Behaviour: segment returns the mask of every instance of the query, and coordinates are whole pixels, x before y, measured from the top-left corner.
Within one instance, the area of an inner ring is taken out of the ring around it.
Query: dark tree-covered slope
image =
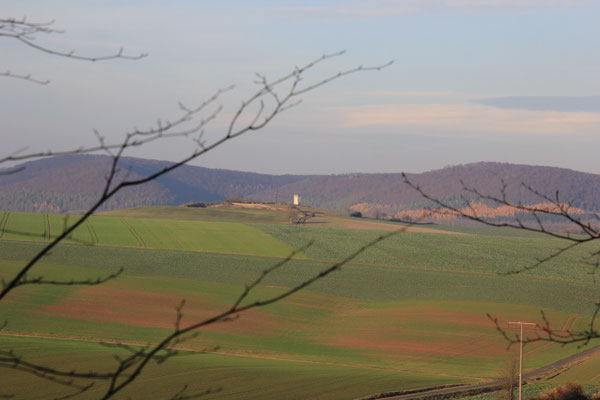
[[[220,201],[235,196],[242,196],[264,201],[290,201],[294,193],[300,194],[304,205],[343,210],[350,206],[364,203],[370,207],[380,207],[390,212],[423,207],[426,203],[419,194],[403,183],[402,175],[396,173],[324,175],[272,175],[188,166],[184,166],[153,182],[124,190],[108,202],[103,210],[153,205],[177,205],[194,201],[203,202]],[[543,201],[520,184],[525,183],[550,196],[554,196],[558,189],[562,202],[571,201],[574,206],[592,211],[600,211],[600,175],[579,172],[561,168],[482,162],[465,165],[460,165],[418,174],[408,174],[409,178],[432,195],[449,202],[458,202],[463,193],[460,180],[483,193],[499,195],[503,180],[507,185],[507,194],[509,201],[536,204]],[[0,211],[76,212],[91,205],[102,187],[111,159],[101,155],[77,155],[45,159],[22,164],[23,170],[17,173],[0,176]],[[121,163],[121,179],[126,173],[130,177],[145,176],[169,164],[168,162],[125,157]]]
[[[462,189],[461,179],[466,186],[475,188],[482,193],[499,196],[503,180],[507,187],[506,193],[509,201],[536,204],[544,201],[540,197],[525,188],[522,183],[532,186],[541,192],[554,198],[557,189],[563,202],[571,201],[574,206],[589,210],[600,210],[600,175],[579,172],[567,169],[551,167],[520,165],[504,163],[481,162],[471,164],[454,166],[418,174],[407,174],[410,180],[418,184],[428,193],[447,202],[458,202],[462,196],[470,197]],[[303,180],[286,185],[277,189],[281,197],[286,198],[295,193],[300,193],[304,203],[316,206],[339,209],[361,203],[384,206],[392,211],[401,209],[422,207],[426,203],[418,193],[404,183],[401,174],[352,174],[309,177]],[[272,197],[273,192],[269,190],[253,195],[257,198],[266,199]]]
[[[11,169],[25,168],[21,171],[13,174],[0,175],[0,209],[11,211],[61,212],[77,212],[90,206],[103,188],[105,177],[110,168],[111,158],[107,156],[95,155],[71,155],[28,162]],[[194,201],[204,202],[221,201],[233,196],[246,196],[252,193],[267,190],[303,179],[307,176],[282,175],[278,176],[190,166],[185,165],[151,183],[124,189],[106,203],[102,210],[154,205],[176,205]],[[135,158],[123,158],[119,165],[121,169],[117,179],[147,176],[171,163],[168,162]]]

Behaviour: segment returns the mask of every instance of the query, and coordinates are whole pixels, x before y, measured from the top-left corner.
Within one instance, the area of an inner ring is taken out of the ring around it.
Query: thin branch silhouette
[[[246,304],[242,304],[254,290],[271,274],[284,267],[297,255],[305,251],[313,245],[312,241],[299,248],[294,250],[285,258],[265,270],[253,281],[247,285],[230,307],[223,312],[206,319],[182,326],[183,309],[185,304],[184,300],[176,306],[176,315],[174,325],[174,330],[156,345],[138,346],[133,346],[121,343],[105,344],[112,347],[117,347],[128,352],[130,356],[124,357],[114,356],[118,364],[114,372],[102,373],[96,372],[64,371],[40,365],[26,361],[12,351],[0,351],[0,367],[17,369],[34,375],[38,377],[76,389],[75,395],[88,390],[98,382],[104,382],[109,385],[101,399],[110,399],[125,388],[135,381],[151,361],[161,364],[170,359],[181,354],[175,346],[197,336],[197,330],[213,324],[233,321],[239,318],[241,314],[253,309],[267,306],[287,298],[318,281],[339,270],[358,256],[379,243],[408,229],[410,224],[397,230],[380,235],[371,241],[365,244],[340,261],[336,262],[300,283],[279,293],[261,300],[256,300]],[[85,384],[80,383],[75,379],[91,380],[92,382]],[[193,397],[183,397],[183,390],[178,398],[195,398]],[[193,396],[201,396],[207,392],[203,392]]]
[[[123,47],[111,54],[96,56],[87,56],[81,55],[74,50],[66,51],[59,50],[36,43],[39,35],[58,34],[64,33],[64,31],[52,28],[55,22],[54,20],[43,22],[29,22],[25,16],[19,19],[15,18],[0,18],[0,38],[4,38],[16,40],[25,45],[38,51],[56,56],[79,60],[92,62],[119,59],[138,60],[147,57],[146,53],[131,55],[124,53]],[[0,73],[0,77],[8,77],[28,81],[35,84],[46,85],[51,81],[47,79],[42,80],[35,78],[30,74],[24,74],[14,73],[8,70]]]
[[[124,272],[124,268],[120,268],[115,272],[95,279],[71,280],[55,280],[47,279],[41,276],[37,276],[31,278],[26,275],[18,282],[17,282],[15,287],[34,284],[37,285],[71,286],[96,286],[117,278]],[[4,288],[7,284],[3,279],[1,282]]]
[[[228,310],[207,319],[181,327],[181,321],[183,302],[177,307],[177,314],[174,331],[163,339],[160,343],[148,349],[140,349],[127,358],[122,360],[115,374],[111,377],[109,386],[102,400],[109,399],[133,382],[152,360],[162,363],[178,353],[169,349],[174,343],[181,343],[188,339],[186,335],[193,333],[199,329],[212,324],[231,321],[238,318],[240,314],[253,309],[263,307],[280,301],[302,290],[316,282],[339,270],[358,256],[382,241],[407,230],[410,226],[406,226],[398,230],[381,235],[365,244],[342,260],[335,263],[304,281],[280,293],[262,300],[253,301],[248,304],[242,304],[248,296],[267,276],[280,269],[292,260],[294,256],[308,249],[314,243],[310,242],[289,254],[286,258],[263,271],[254,281],[247,285]]]
[[[476,188],[467,186],[464,182],[460,181],[463,191],[472,196],[461,196],[464,205],[469,212],[431,195],[417,184],[409,179],[407,175],[403,173],[403,181],[418,192],[421,196],[434,204],[438,208],[428,208],[429,213],[458,216],[468,220],[492,227],[509,228],[538,233],[568,242],[567,244],[559,247],[543,257],[537,259],[533,264],[509,271],[498,273],[502,275],[515,275],[530,271],[541,267],[560,256],[588,243],[599,241],[600,237],[600,226],[593,225],[591,221],[586,222],[572,212],[573,207],[571,202],[562,200],[560,194],[557,190],[553,197],[544,194],[530,185],[521,182],[521,186],[541,199],[549,203],[551,207],[530,206],[508,200],[506,193],[508,185],[502,180],[500,190],[500,196],[491,195],[482,193]],[[538,326],[535,334],[523,338],[524,343],[543,341],[557,343],[563,345],[574,343],[578,343],[582,346],[589,344],[594,339],[600,339],[600,332],[596,326],[600,309],[600,301],[594,304],[594,311],[586,327],[578,331],[570,331],[566,332],[553,328],[542,309],[541,314],[542,321]],[[509,207],[521,213],[533,217],[534,225],[524,223],[516,213],[513,221],[499,222],[478,215],[470,200],[473,195],[477,199],[484,200],[500,205]],[[556,232],[547,228],[543,220],[544,216],[558,217],[579,231],[579,234]],[[594,250],[582,259],[586,265],[591,267],[590,273],[595,283],[595,273],[600,269],[600,250]],[[502,326],[498,318],[488,314],[488,318],[495,324],[496,329],[507,341],[510,346],[519,342],[519,338],[507,332],[506,327]],[[597,213],[589,213],[595,221],[600,220]]]
[[[38,84],[42,85],[46,85],[50,83],[50,80],[39,80],[35,78],[30,74],[25,75],[13,73],[9,70],[6,71],[0,73],[0,77],[5,77],[24,80],[29,82]]]
[[[135,130],[127,134],[115,153],[110,149],[106,149],[113,157],[109,173],[106,178],[106,182],[99,198],[74,224],[70,226],[59,235],[30,260],[0,292],[0,301],[6,296],[31,269],[42,258],[59,243],[66,238],[83,223],[107,201],[122,189],[143,184],[154,180],[182,166],[231,140],[251,131],[263,128],[274,118],[282,112],[283,107],[289,104],[291,100],[300,94],[306,93],[307,89],[315,89],[330,81],[356,72],[373,70],[378,71],[391,64],[389,63],[373,67],[365,67],[361,66],[340,72],[302,89],[297,89],[297,85],[300,81],[303,73],[318,64],[333,57],[341,56],[342,52],[325,55],[301,68],[297,68],[291,73],[270,83],[266,81],[248,100],[243,101],[231,120],[225,135],[210,144],[201,142],[196,150],[186,157],[145,177],[126,180],[116,183],[115,179],[118,171],[118,164],[124,153],[129,147],[136,146],[145,140],[155,140],[169,135],[182,136],[188,136],[195,133],[203,134],[203,128],[217,117],[223,106],[218,106],[208,117],[202,118],[190,127],[174,132],[173,130],[188,122],[193,122],[193,118],[203,111],[217,100],[222,93],[233,87],[219,90],[210,98],[194,109],[188,109],[175,121],[164,124],[159,120],[156,127],[146,131]],[[273,87],[291,81],[291,88],[282,95],[271,111],[266,114],[262,122],[245,124],[236,129],[236,125],[240,117],[248,107],[270,93]]]
[[[196,107],[192,108],[179,103],[180,115],[172,121],[158,120],[152,128],[145,130],[134,129],[126,134],[122,142],[109,144],[99,132],[93,131],[100,144],[90,147],[82,147],[66,151],[23,154],[24,149],[0,159],[0,163],[60,155],[103,151],[113,158],[99,197],[87,211],[70,225],[65,221],[62,232],[47,244],[4,284],[0,293],[0,303],[19,286],[34,284],[61,285],[97,285],[119,277],[122,270],[101,278],[76,281],[59,281],[37,276],[30,278],[37,263],[85,222],[105,203],[121,190],[150,182],[182,166],[231,140],[248,132],[262,129],[277,116],[300,103],[299,96],[316,89],[332,81],[354,73],[366,71],[379,71],[392,63],[369,67],[360,66],[342,71],[315,82],[304,84],[304,74],[321,63],[345,53],[340,52],[324,55],[274,80],[258,75],[258,89],[237,108],[224,133],[220,138],[208,143],[204,140],[204,129],[219,116],[223,108],[216,103],[224,93],[233,90],[231,86],[216,91],[213,95]],[[108,386],[101,399],[109,399],[131,384],[145,369],[150,362],[161,364],[181,353],[174,347],[197,335],[197,330],[212,324],[237,320],[246,311],[281,301],[334,272],[363,252],[383,240],[406,229],[406,228],[383,235],[363,246],[343,260],[321,271],[305,281],[274,296],[244,304],[251,292],[269,275],[285,266],[303,247],[293,252],[286,258],[267,269],[247,286],[227,310],[210,318],[187,325],[182,325],[184,301],[176,307],[174,330],[157,344],[139,347],[117,344],[119,348],[127,352],[126,356],[115,356],[117,366],[109,373],[64,371],[26,361],[11,350],[0,352],[0,367],[15,368],[47,380],[57,379],[58,383],[71,387],[74,391],[68,397],[76,396],[88,390],[99,380]],[[130,177],[127,173],[123,176],[120,162],[129,148],[142,146],[150,142],[174,137],[189,137],[195,144],[195,149],[178,161],[157,170],[144,177]],[[195,398],[205,393],[187,394],[185,386],[171,398],[180,400]],[[38,32],[53,33],[50,23],[37,25]],[[18,22],[28,25],[25,20],[9,21],[13,26],[5,29],[18,29]],[[72,58],[79,58],[74,53],[57,54]],[[19,40],[31,40],[22,34]],[[114,58],[126,58],[119,52]],[[79,380],[93,380],[87,384]],[[254,107],[258,109],[254,112],[249,110]],[[1,33],[3,20],[0,20]],[[106,57],[88,61],[110,58]]]

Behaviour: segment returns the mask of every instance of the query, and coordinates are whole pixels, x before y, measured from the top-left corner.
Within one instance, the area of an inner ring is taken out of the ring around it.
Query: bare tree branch
[[[114,279],[121,275],[124,270],[125,269],[121,268],[119,270],[111,274],[107,275],[103,277],[99,277],[95,279],[75,280],[67,280],[63,281],[59,280],[50,280],[46,279],[41,276],[30,278],[25,275],[19,282],[17,282],[15,287],[31,284],[42,285],[69,286],[96,286]],[[2,281],[3,287],[7,284],[3,279]]]
[[[85,56],[77,54],[74,49],[67,52],[58,50],[35,43],[39,34],[62,34],[64,31],[51,28],[55,21],[53,20],[45,22],[30,22],[24,16],[20,19],[14,18],[4,18],[0,19],[0,37],[16,40],[39,51],[56,56],[92,62],[117,59],[121,59],[138,60],[147,56],[146,52],[135,55],[124,54],[122,47],[116,53],[100,56]],[[46,85],[50,83],[49,79],[41,80],[33,77],[32,74],[21,74],[12,72],[8,70],[0,73],[0,77],[5,77],[18,79],[41,85]]]
[[[36,35],[43,34],[64,33],[64,31],[51,28],[55,21],[53,20],[46,22],[30,22],[24,17],[20,19],[12,18],[6,18],[0,19],[0,37],[12,38],[21,42],[39,51],[58,56],[87,61],[100,61],[116,59],[124,59],[137,60],[146,57],[147,53],[142,53],[135,55],[124,54],[123,48],[112,54],[100,56],[83,56],[78,54],[73,50],[66,52],[39,45],[34,42],[37,38]]]
[[[71,285],[97,285],[119,276],[120,271],[101,278],[77,281],[57,281],[38,276],[29,279],[33,267],[55,247],[67,238],[106,202],[122,189],[150,182],[180,167],[246,132],[262,129],[279,114],[300,103],[299,96],[339,78],[361,71],[379,71],[392,63],[371,67],[360,66],[346,70],[301,87],[302,78],[305,73],[320,63],[345,53],[339,52],[323,56],[273,81],[259,75],[259,89],[238,107],[222,137],[208,144],[203,141],[204,128],[218,116],[222,109],[216,102],[224,92],[230,91],[232,86],[220,90],[194,109],[179,103],[181,114],[173,122],[158,120],[155,127],[145,130],[136,129],[126,134],[122,142],[114,144],[107,144],[104,137],[95,130],[94,133],[99,142],[98,146],[85,147],[59,152],[46,152],[25,154],[21,151],[0,159],[0,163],[5,162],[60,155],[103,151],[111,155],[112,161],[100,196],[86,212],[71,225],[65,220],[62,232],[26,263],[8,282],[4,282],[0,295],[0,302],[16,288],[28,284]],[[14,368],[57,383],[71,387],[76,391],[66,397],[76,396],[86,391],[97,381],[107,382],[108,386],[102,398],[111,398],[134,381],[151,361],[161,364],[180,353],[174,346],[194,337],[198,334],[197,330],[212,324],[233,321],[246,311],[281,301],[334,272],[366,250],[389,237],[405,230],[406,228],[383,235],[366,244],[344,259],[321,271],[305,281],[274,296],[244,304],[250,294],[266,277],[284,266],[299,252],[307,248],[311,243],[291,253],[287,258],[267,269],[244,289],[240,295],[226,311],[205,320],[182,326],[184,300],[177,306],[173,331],[157,344],[139,347],[116,344],[129,354],[125,357],[115,356],[117,367],[109,373],[65,371],[25,361],[11,350],[0,352],[0,367]],[[141,178],[121,177],[119,164],[127,149],[154,141],[174,137],[191,137],[197,146],[189,155],[170,165]],[[20,20],[0,20],[0,35],[14,38],[38,50],[61,56],[92,61],[113,58],[141,58],[125,56],[120,52],[112,56],[91,58],[81,57],[72,52],[63,53],[41,47],[31,42],[33,34],[58,32],[50,27],[54,21],[43,24],[31,24],[24,19]],[[187,395],[185,387],[171,398],[177,400],[197,398],[211,391]],[[250,123],[241,123],[242,118],[250,115]],[[79,380],[93,380],[90,384],[81,384]],[[258,107],[257,112],[250,114],[250,107]],[[213,111],[207,109],[215,104]]]
[[[379,236],[361,247],[342,260],[321,271],[303,282],[278,294],[263,300],[257,300],[245,305],[242,304],[251,292],[270,274],[286,265],[295,255],[307,249],[312,242],[294,251],[282,261],[265,270],[258,278],[247,286],[230,308],[222,313],[199,322],[193,323],[183,327],[180,326],[181,318],[181,307],[178,311],[174,331],[159,343],[146,352],[141,350],[133,354],[128,358],[123,360],[111,379],[109,387],[102,399],[109,399],[133,382],[145,368],[151,360],[155,360],[163,352],[168,349],[176,341],[180,342],[186,340],[184,336],[211,324],[230,321],[246,311],[278,302],[290,296],[333,273],[339,271],[342,267],[373,246],[390,237],[405,231],[409,227],[407,226],[399,230],[390,232]],[[177,353],[167,353],[158,358],[163,362]],[[129,375],[124,376],[125,372]]]
[[[534,232],[542,233],[556,238],[563,239],[579,243],[586,243],[600,238],[600,233],[588,225],[584,224],[578,219],[563,209],[564,205],[553,200],[549,200],[557,207],[562,210],[558,212],[548,209],[512,203],[506,200],[505,196],[499,197],[483,194],[473,188],[469,188],[461,182],[464,190],[475,195],[480,199],[489,200],[499,204],[507,206],[519,211],[529,214],[535,217],[540,214],[562,217],[580,227],[585,233],[585,237],[580,237],[567,233],[566,234],[555,232],[547,231],[537,216],[538,227],[534,227],[528,226],[522,223],[517,216],[514,223],[510,222],[494,222],[478,216],[477,214],[466,213],[460,209],[430,195],[417,184],[413,182],[403,173],[402,175],[405,183],[420,193],[422,197],[436,204],[440,208],[436,209],[427,209],[433,213],[448,213],[458,216],[493,227],[507,227]],[[466,207],[470,207],[470,203],[466,198],[462,197]]]
[[[403,173],[404,182],[418,192],[424,198],[432,202],[439,208],[429,210],[434,213],[448,214],[460,217],[492,227],[507,227],[532,232],[541,233],[550,237],[569,241],[567,245],[560,247],[544,257],[538,259],[531,265],[499,274],[504,275],[511,275],[518,274],[536,269],[561,255],[587,243],[599,241],[600,237],[600,230],[589,222],[585,222],[571,212],[572,206],[570,202],[564,202],[556,190],[554,197],[547,196],[529,185],[522,183],[522,187],[549,203],[552,207],[542,207],[525,205],[508,200],[506,193],[507,185],[503,181],[500,190],[501,196],[495,196],[482,193],[475,188],[466,186],[461,180],[463,190],[476,198],[489,201],[499,205],[507,206],[534,218],[536,225],[526,225],[516,214],[513,222],[496,222],[479,216],[469,200],[462,195],[462,200],[469,212],[430,195],[417,184],[413,182]],[[553,328],[543,311],[541,313],[543,322],[537,326],[537,330],[534,336],[524,337],[523,342],[528,343],[540,341],[552,342],[564,345],[572,343],[579,343],[583,346],[588,344],[591,340],[600,338],[600,332],[596,326],[597,319],[600,312],[600,302],[598,302],[586,328],[579,331],[563,331]],[[552,231],[546,228],[540,216],[548,216],[559,217],[579,230],[582,234],[576,235]],[[519,337],[510,335],[497,318],[488,314],[488,318],[495,324],[496,329],[504,338],[510,346],[519,342]],[[589,253],[585,260],[594,260],[588,263],[592,268],[592,275],[600,268],[600,249]]]
[[[50,83],[50,80],[39,80],[35,78],[33,78],[31,74],[29,74],[25,75],[12,73],[12,72],[8,70],[3,72],[2,73],[1,71],[0,76],[5,77],[19,79],[42,85],[46,85]]]
[[[221,392],[223,390],[220,388],[212,389],[208,389],[204,391],[198,393],[190,394],[186,394],[187,388],[188,390],[188,385],[184,385],[184,386],[181,390],[171,397],[170,396],[169,400],[189,400],[201,398],[209,395]]]
[[[274,84],[265,83],[249,100],[243,101],[231,121],[225,135],[209,145],[200,147],[194,151],[188,156],[143,178],[128,180],[124,180],[117,184],[113,185],[118,169],[118,163],[127,148],[168,136],[187,136],[200,131],[210,122],[215,119],[223,107],[219,107],[206,118],[202,118],[189,128],[178,131],[172,131],[183,124],[189,122],[209,105],[215,102],[224,91],[232,89],[231,87],[218,91],[211,97],[196,108],[185,112],[176,121],[163,124],[159,122],[156,128],[145,131],[135,130],[127,134],[125,138],[113,156],[113,161],[104,188],[100,197],[96,202],[82,217],[46,246],[22,268],[8,284],[0,292],[0,301],[8,294],[39,260],[83,223],[107,201],[124,188],[138,185],[155,180],[161,176],[180,167],[229,141],[249,131],[263,128],[276,116],[282,112],[282,108],[293,98],[301,93],[305,93],[306,89],[296,91],[296,84],[299,80],[302,73],[323,61],[344,53],[335,53],[330,55],[325,55],[288,75],[276,80]],[[278,85],[293,79],[292,87],[282,96],[280,100],[267,115],[261,123],[255,125],[251,123],[235,129],[236,123],[249,105],[258,101],[270,92],[273,85]],[[373,70],[379,71],[390,63],[381,66],[371,67],[361,67],[346,70],[309,86],[311,88],[316,88],[335,79],[355,72]]]
[[[238,318],[244,312],[278,302],[290,296],[333,273],[373,246],[384,240],[407,230],[409,225],[400,229],[379,236],[362,246],[342,260],[321,271],[310,278],[280,293],[262,300],[256,300],[247,304],[241,304],[247,299],[251,292],[261,284],[267,276],[280,269],[290,262],[296,255],[308,249],[314,243],[310,242],[300,248],[293,251],[284,259],[263,271],[254,281],[248,284],[229,309],[210,318],[181,327],[185,300],[176,306],[175,328],[172,333],[167,336],[158,344],[138,347],[134,347],[120,343],[105,345],[114,346],[127,351],[130,355],[126,357],[115,356],[118,365],[114,372],[102,373],[95,372],[65,371],[25,361],[11,350],[7,351],[0,351],[0,367],[11,368],[35,375],[40,378],[79,390],[75,395],[91,388],[94,382],[84,385],[73,379],[79,379],[108,382],[108,387],[101,399],[110,399],[134,381],[143,371],[151,360],[160,364],[175,356],[181,354],[173,347],[196,336],[197,330],[212,324],[232,321]],[[190,399],[202,396],[207,392],[184,396],[185,387],[173,399]]]
[[[213,111],[190,126],[183,126],[188,123],[192,123],[195,116],[201,113],[208,107],[214,104],[221,95],[233,89],[233,85],[216,91],[210,98],[203,102],[197,107],[193,109],[185,109],[183,114],[173,121],[164,123],[159,118],[155,127],[145,130],[135,129],[125,134],[125,138],[122,142],[110,144],[105,144],[105,138],[95,129],[94,134],[99,141],[99,145],[88,147],[81,147],[74,149],[62,151],[50,151],[26,154],[21,154],[15,153],[0,159],[0,163],[11,161],[20,161],[28,159],[66,155],[91,153],[101,151],[105,152],[114,158],[117,157],[117,163],[125,150],[131,147],[139,147],[154,141],[180,137],[188,137],[202,131],[203,128],[216,118],[223,108],[219,106]],[[118,153],[113,153],[114,149]]]

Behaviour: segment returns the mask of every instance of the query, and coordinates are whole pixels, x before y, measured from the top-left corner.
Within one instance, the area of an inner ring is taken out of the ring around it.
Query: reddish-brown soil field
[[[207,296],[203,296],[192,292],[181,292],[178,296],[161,293],[145,292],[122,289],[113,285],[104,285],[100,288],[80,288],[72,292],[69,297],[54,304],[46,306],[30,313],[52,316],[62,318],[73,318],[91,322],[107,322],[140,327],[170,329],[174,327],[176,316],[175,307],[181,303],[182,298],[186,298],[186,303],[182,311],[183,317],[181,322],[182,326],[212,317],[226,310],[226,305]],[[222,332],[242,332],[265,336],[270,336],[274,334],[274,327],[281,329],[281,323],[260,310],[251,310],[232,324],[228,323],[215,324],[205,328],[209,331]]]

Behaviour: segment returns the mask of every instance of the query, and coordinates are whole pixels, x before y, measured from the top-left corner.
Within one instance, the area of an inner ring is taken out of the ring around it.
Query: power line
[[[517,321],[513,322],[508,322],[509,326],[513,325],[518,325],[520,328],[520,358],[519,365],[520,363],[519,370],[519,400],[522,400],[522,393],[523,359],[523,325],[530,326],[537,326],[537,324],[533,323]]]

